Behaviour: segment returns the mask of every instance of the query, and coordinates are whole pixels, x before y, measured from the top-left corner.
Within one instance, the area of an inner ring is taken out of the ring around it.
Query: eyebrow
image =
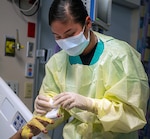
[[[69,29],[62,34],[65,34],[67,33],[72,30],[70,29]],[[59,35],[59,34],[52,32],[53,34],[58,35]]]

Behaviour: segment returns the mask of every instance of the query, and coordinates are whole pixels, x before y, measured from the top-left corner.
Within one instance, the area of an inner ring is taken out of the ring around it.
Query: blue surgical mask
[[[66,51],[67,54],[71,56],[76,56],[82,54],[82,53],[87,46],[88,46],[90,39],[90,31],[88,32],[88,36],[87,40],[83,33],[85,28],[85,26],[83,29],[78,35],[63,39],[56,40],[56,43],[65,51]]]

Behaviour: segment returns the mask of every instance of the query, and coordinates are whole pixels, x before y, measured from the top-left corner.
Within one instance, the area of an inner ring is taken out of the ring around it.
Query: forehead
[[[82,28],[81,24],[73,22],[74,21],[69,20],[69,21],[64,23],[64,22],[59,21],[55,21],[51,24],[51,28],[52,32],[57,34],[61,34],[69,29],[77,30]]]

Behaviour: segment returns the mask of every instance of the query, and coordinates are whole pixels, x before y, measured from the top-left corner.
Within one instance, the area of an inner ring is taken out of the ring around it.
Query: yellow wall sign
[[[13,38],[6,37],[5,48],[5,56],[15,56],[15,39]]]

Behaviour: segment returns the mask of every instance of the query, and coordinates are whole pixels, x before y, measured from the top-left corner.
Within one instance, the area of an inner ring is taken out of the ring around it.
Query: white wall
[[[32,98],[25,98],[24,95],[24,86],[26,82],[33,83],[33,79],[26,78],[24,75],[25,71],[25,66],[26,62],[29,62],[34,63],[34,58],[35,57],[31,58],[26,57],[26,47],[27,41],[35,42],[35,38],[31,38],[27,37],[27,24],[28,22],[32,22],[36,23],[36,15],[29,18],[30,17],[25,17],[17,10],[19,9],[14,8],[14,6],[11,1],[5,0],[1,0],[0,3],[0,76],[6,81],[14,81],[18,82],[19,88],[19,94],[18,94],[21,99],[27,106],[31,111],[32,109]],[[21,45],[25,45],[24,49],[19,50],[21,51],[16,50],[16,54],[15,57],[13,57],[5,56],[5,36],[8,36],[16,38],[16,29],[20,30],[19,31],[19,37]],[[34,48],[35,48],[36,44],[35,43]]]
[[[136,48],[138,35],[139,21],[139,8],[130,8],[123,6],[115,4],[112,5],[112,10],[111,25],[108,31],[107,31],[103,33],[114,37],[116,37],[115,38],[123,40],[127,42],[135,48]]]

